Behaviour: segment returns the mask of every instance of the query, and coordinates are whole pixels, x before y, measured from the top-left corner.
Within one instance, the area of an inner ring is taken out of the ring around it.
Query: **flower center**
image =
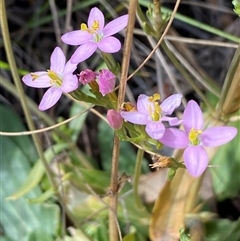
[[[47,69],[48,75],[51,79],[50,83],[51,85],[55,85],[59,87],[62,85],[62,80],[54,71],[48,70]]]
[[[189,133],[188,136],[189,140],[191,143],[191,144],[196,146],[197,145],[200,143],[200,136],[202,133],[202,131],[201,130],[197,130],[193,128],[192,128]]]
[[[98,31],[100,27],[99,21],[98,20],[94,20],[92,25],[89,29],[85,23],[82,23],[80,27],[80,28],[82,31],[86,31],[94,36],[94,40],[97,42],[101,41],[103,36],[102,35],[102,34],[98,32]]]
[[[159,104],[160,99],[160,95],[156,93],[157,94],[153,94],[155,95],[149,97],[148,100],[151,104],[150,103],[148,107],[149,113],[153,121],[159,121],[161,118],[161,112],[162,112],[161,108]]]

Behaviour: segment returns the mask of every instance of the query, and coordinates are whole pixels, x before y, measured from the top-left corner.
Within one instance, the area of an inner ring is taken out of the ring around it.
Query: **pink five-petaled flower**
[[[176,108],[181,104],[181,100],[182,96],[181,94],[176,94],[172,95],[166,99],[159,105],[160,95],[156,94],[150,97],[142,94],[138,97],[136,109],[129,111],[121,111],[120,113],[123,118],[128,121],[132,123],[142,125],[146,125],[145,129],[147,133],[151,138],[156,140],[160,139],[163,135],[165,131],[165,127],[161,121],[168,121],[170,125],[177,125],[181,123],[176,117],[168,117],[165,115],[171,115]]]
[[[104,27],[105,23],[104,14],[97,8],[95,7],[91,9],[89,16],[87,24],[81,24],[81,30],[77,30],[69,32],[63,35],[61,39],[65,43],[71,45],[80,45],[76,50],[72,56],[70,60],[73,63],[79,63],[89,58],[96,50],[98,48],[103,52],[110,53],[114,53],[119,51],[121,47],[120,41],[116,38],[112,36],[114,34],[120,31],[127,26],[128,19],[128,15],[121,16],[110,22]]]
[[[60,98],[63,93],[68,93],[77,89],[78,87],[78,83],[77,76],[73,75],[73,71],[76,69],[77,65],[73,64],[69,61],[66,64],[66,59],[64,54],[60,47],[56,47],[53,52],[50,59],[50,70],[44,71],[40,71],[32,73],[25,75],[22,79],[25,84],[31,87],[40,88],[46,88],[50,87],[46,92],[43,97],[39,105],[39,109],[42,111],[46,110],[52,107]]]
[[[209,159],[206,151],[203,146],[208,147],[216,147],[224,144],[230,141],[235,137],[237,133],[237,129],[234,127],[229,127],[225,126],[219,127],[213,127],[203,130],[204,119],[203,118],[203,114],[199,106],[195,101],[191,100],[188,103],[183,114],[183,125],[185,132],[181,130],[173,128],[168,128],[165,132],[163,137],[159,141],[168,147],[180,149],[185,149],[183,156],[184,162],[189,173],[194,177],[200,176],[205,170],[207,168]]]

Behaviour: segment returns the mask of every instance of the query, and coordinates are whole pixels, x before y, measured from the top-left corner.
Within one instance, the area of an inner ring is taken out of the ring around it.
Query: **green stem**
[[[144,206],[143,206],[140,198],[138,192],[139,176],[140,178],[141,170],[142,162],[144,151],[140,149],[138,149],[136,160],[136,162],[134,174],[134,183],[133,181],[134,193],[135,201],[138,207],[140,208],[144,208]]]

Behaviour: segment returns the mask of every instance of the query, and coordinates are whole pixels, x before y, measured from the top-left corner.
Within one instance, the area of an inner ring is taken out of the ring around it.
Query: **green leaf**
[[[33,232],[29,235],[29,239],[27,240],[32,241],[54,241],[52,236],[40,230],[37,230]]]
[[[135,237],[135,233],[130,233],[126,235],[123,239],[123,241],[136,241]]]
[[[240,219],[234,222],[231,221],[226,219],[221,219],[219,220],[214,220],[206,224],[206,241],[228,241],[226,240],[233,241],[239,241],[240,239]]]
[[[20,188],[15,192],[8,197],[6,198],[9,199],[16,199],[24,195],[34,188],[34,187],[38,185],[42,178],[45,172],[44,168],[42,164],[41,160],[38,160],[30,171],[28,176],[27,177],[27,178]],[[55,155],[64,150],[69,146],[68,144],[64,144],[60,143],[62,144],[57,144],[49,148],[44,152],[45,156],[46,159],[49,164],[52,159],[53,159]]]
[[[217,167],[213,167],[209,168],[212,174],[214,193],[218,194],[217,195],[219,200],[222,200],[227,198],[231,198],[237,196],[240,191],[240,177],[239,173],[240,167],[240,150],[239,146],[240,140],[240,121],[230,124],[238,129],[238,133],[236,137],[229,143],[219,147],[218,151],[214,157],[209,164],[219,166]]]
[[[6,198],[23,184],[27,177],[31,169],[31,162],[37,159],[35,149],[30,138],[27,136],[14,137],[0,136],[1,160],[0,172],[1,190],[1,212],[0,221],[5,234],[5,240],[18,241],[29,241],[32,233],[36,232],[45,234],[49,236],[56,235],[57,229],[59,225],[59,209],[57,205],[50,204],[46,205],[31,205],[23,198],[13,201],[6,200]],[[6,107],[0,105],[1,126],[1,130],[6,131],[24,131],[24,129],[20,119],[15,113]],[[35,187],[32,191],[28,193],[27,198],[33,198],[40,195],[41,191],[39,187]],[[40,241],[41,239],[36,238],[35,240]]]

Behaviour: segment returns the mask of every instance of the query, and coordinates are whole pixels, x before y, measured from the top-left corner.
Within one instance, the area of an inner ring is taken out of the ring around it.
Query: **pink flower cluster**
[[[128,15],[121,16],[110,22],[105,27],[105,21],[103,13],[97,8],[95,7],[91,9],[88,19],[87,24],[81,24],[81,30],[72,31],[63,35],[61,40],[65,43],[71,45],[80,45],[67,63],[63,51],[58,47],[55,48],[51,56],[50,63],[50,70],[44,71],[38,71],[25,75],[22,79],[25,84],[31,87],[40,88],[46,88],[50,87],[45,93],[38,108],[42,111],[49,109],[59,100],[62,94],[72,92],[78,88],[78,84],[77,77],[73,73],[76,69],[79,63],[87,59],[98,49],[103,52],[108,53],[117,53],[121,48],[121,44],[119,40],[111,35],[120,31],[125,28],[128,22]],[[97,76],[98,79],[99,89],[103,96],[113,91],[116,79],[114,74],[109,70],[103,69]],[[81,82],[84,84],[88,82],[89,78],[95,79],[95,75],[93,71],[90,77],[88,72],[86,79],[83,74],[80,73]]]
[[[203,147],[216,147],[229,142],[236,136],[238,130],[234,127],[225,126],[217,127],[211,127],[205,130],[203,130],[204,121],[202,112],[198,104],[192,100],[188,102],[183,114],[183,119],[179,120],[175,117],[169,117],[166,115],[171,115],[176,108],[180,105],[182,96],[179,94],[175,94],[169,97],[160,104],[159,105],[160,96],[156,94],[152,96],[140,95],[138,98],[136,108],[134,108],[130,111],[121,111],[120,114],[123,119],[132,123],[146,126],[145,129],[147,134],[153,139],[157,140],[166,146],[178,149],[185,149],[183,157],[185,165],[190,174],[195,177],[199,176],[204,172],[208,165],[209,159],[206,151]],[[174,127],[167,128],[163,125],[162,121],[167,121],[171,127],[183,123],[184,131]]]
[[[160,95],[156,94],[149,96],[142,94],[138,98],[136,106],[127,110],[123,110],[119,112],[115,110],[108,110],[107,117],[109,123],[112,128],[116,130],[122,128],[123,120],[139,125],[144,125],[147,135],[151,138],[169,147],[174,148],[184,149],[184,154],[183,156],[185,165],[190,174],[195,177],[199,176],[204,172],[208,165],[208,156],[205,147],[216,147],[224,144],[232,140],[237,135],[237,129],[233,127],[212,127],[204,129],[203,113],[197,103],[193,100],[189,101],[184,111],[182,120],[171,116],[176,108],[180,106],[182,94],[175,94],[167,98],[160,104]],[[68,62],[61,48],[57,47],[53,50],[50,60],[50,68],[46,71],[39,71],[27,74],[22,79],[25,84],[31,87],[40,88],[49,88],[44,95],[39,105],[39,109],[42,111],[49,109],[58,101],[63,93],[68,93],[77,89],[79,82],[84,85],[89,84],[91,87],[91,82],[97,83],[100,93],[104,96],[112,92],[114,89],[116,81],[116,77],[110,70],[106,69],[96,72],[88,69],[80,72],[78,76],[73,73],[76,69],[79,63],[89,58],[98,48],[101,52],[108,53],[115,53],[119,51],[121,47],[120,41],[112,35],[120,31],[125,28],[128,22],[128,15],[124,15],[119,17],[105,25],[104,15],[98,8],[94,7],[90,12],[87,23],[81,24],[81,29],[69,32],[62,36],[62,41],[67,44],[78,46]],[[184,131],[175,127],[183,124]],[[164,123],[167,122],[170,127],[166,128]]]

